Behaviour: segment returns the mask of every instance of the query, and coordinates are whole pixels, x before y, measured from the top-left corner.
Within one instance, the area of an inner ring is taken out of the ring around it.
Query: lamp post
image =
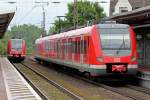
[[[43,4],[39,6],[42,7],[42,14],[43,18],[42,23],[42,28],[43,32],[42,33],[42,37],[46,35],[45,26],[45,11],[44,6],[48,6],[49,4],[49,2],[34,2],[38,4]],[[55,2],[57,1],[53,2],[50,2],[56,4],[61,3],[59,2]],[[44,5],[45,4],[47,5]]]
[[[62,30],[62,26],[61,22],[60,22],[62,17],[67,17],[65,16],[57,16],[57,17],[59,21],[59,34]]]
[[[77,0],[74,0],[74,11],[73,9],[74,17],[74,28],[76,29],[78,25],[78,13]]]
[[[44,6],[48,6],[49,4],[49,2],[36,2],[34,3],[43,4],[39,6],[42,7],[42,17],[43,15],[42,24],[42,37],[46,35],[45,26],[45,11]],[[45,4],[47,5],[44,5]]]

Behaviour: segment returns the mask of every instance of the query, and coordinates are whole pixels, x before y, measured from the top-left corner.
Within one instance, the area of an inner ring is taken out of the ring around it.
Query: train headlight
[[[99,57],[96,59],[100,62],[103,62],[103,57]]]
[[[136,61],[136,57],[134,55],[132,58],[132,61]]]

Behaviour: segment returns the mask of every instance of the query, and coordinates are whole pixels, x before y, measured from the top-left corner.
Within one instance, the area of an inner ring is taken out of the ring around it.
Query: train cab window
[[[22,46],[22,44],[23,40],[21,39],[12,39],[12,43],[11,46],[12,44],[12,49],[19,50],[21,50]]]
[[[103,51],[103,53],[107,55],[118,56],[127,55],[131,53],[131,43],[130,34],[130,30],[128,25],[119,25],[115,26],[111,25],[109,26],[104,26],[106,27],[99,26],[99,31],[101,43],[101,47]]]

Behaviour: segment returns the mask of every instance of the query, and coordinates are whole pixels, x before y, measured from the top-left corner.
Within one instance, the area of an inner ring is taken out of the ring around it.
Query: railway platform
[[[142,78],[150,81],[150,67],[139,67],[138,70],[138,77],[141,77]]]
[[[14,67],[9,61],[6,57],[0,57],[0,100],[43,100],[40,97],[33,89],[26,81],[21,75]]]
[[[138,71],[137,77],[140,79],[139,84],[144,87],[149,88],[150,88],[150,67],[140,67],[139,66]]]

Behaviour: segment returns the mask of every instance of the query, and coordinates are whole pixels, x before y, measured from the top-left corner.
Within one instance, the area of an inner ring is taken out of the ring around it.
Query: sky
[[[11,23],[10,24],[9,28],[16,25],[29,24],[33,24],[37,26],[41,27],[42,17],[42,9],[41,4],[37,4],[35,3],[36,1],[49,2],[49,5],[43,4],[46,6],[44,6],[46,14],[46,30],[48,31],[50,26],[52,26],[52,25],[57,18],[57,16],[61,16],[65,15],[66,12],[67,14],[67,3],[72,2],[74,1],[72,0],[0,0],[0,10],[12,10],[16,11],[15,15]],[[109,16],[109,4],[110,0],[88,0],[93,2],[98,1],[98,2],[105,1],[109,3],[99,3],[103,8],[107,16]],[[50,3],[52,2],[56,1],[61,2],[58,4]],[[13,2],[12,1],[17,3],[14,4],[10,4],[7,2]]]

